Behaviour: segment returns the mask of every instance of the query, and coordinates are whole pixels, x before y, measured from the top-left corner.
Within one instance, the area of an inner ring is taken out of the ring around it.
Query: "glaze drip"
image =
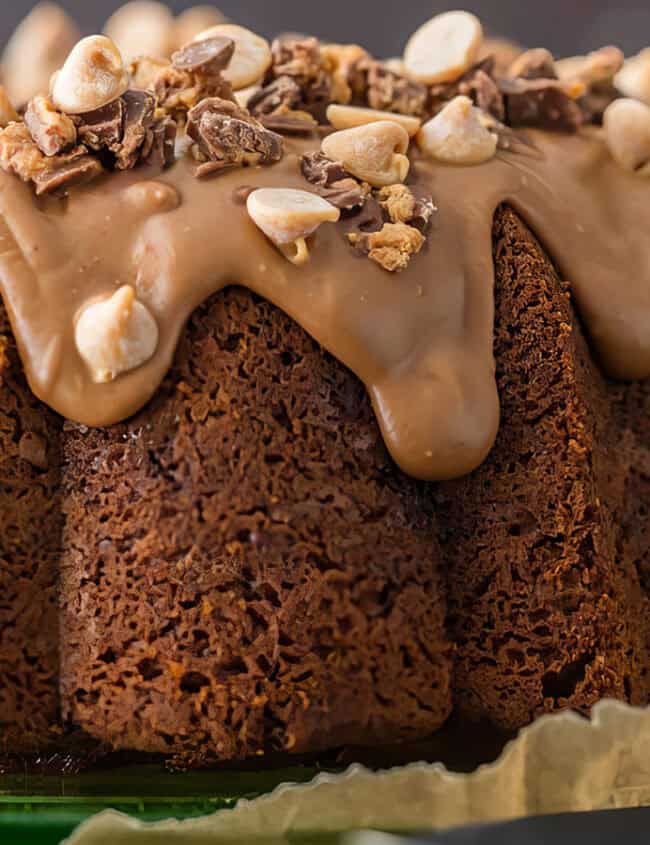
[[[214,179],[196,180],[190,161],[181,161],[164,173],[141,167],[74,190],[67,199],[35,199],[31,189],[10,175],[0,174],[0,286],[32,390],[38,397],[65,417],[90,426],[106,426],[132,415],[149,400],[166,374],[188,315],[207,297],[231,284],[242,284],[279,306],[366,384],[390,453],[404,472],[421,479],[448,479],[469,473],[483,461],[497,437],[499,411],[492,350],[494,309],[491,228],[495,209],[509,203],[527,220],[570,281],[575,301],[606,374],[623,380],[650,377],[650,254],[645,237],[650,226],[647,180],[621,170],[609,156],[598,130],[586,130],[575,136],[530,132],[537,152],[500,152],[495,159],[476,167],[452,167],[430,162],[413,152],[408,184],[416,184],[432,193],[439,210],[425,248],[402,274],[389,274],[348,247],[343,224],[323,225],[310,240],[311,261],[298,268],[289,263],[253,224],[237,196],[243,186],[309,189],[300,171],[300,155],[318,148],[317,140],[287,141],[285,159],[271,167],[230,170]],[[132,285],[157,321],[161,338],[156,353],[146,364],[106,385],[94,383],[74,344],[74,326],[79,310],[91,300],[111,295],[122,285]]]

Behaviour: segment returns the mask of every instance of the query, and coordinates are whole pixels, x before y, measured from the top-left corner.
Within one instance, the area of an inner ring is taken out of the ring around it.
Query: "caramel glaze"
[[[492,219],[498,205],[508,202],[526,219],[572,284],[574,297],[596,352],[607,374],[624,380],[650,377],[650,182],[620,169],[611,159],[596,129],[577,136],[530,132],[537,151],[503,152],[483,166],[449,167],[414,157],[408,181],[429,188],[439,209],[425,248],[402,274],[390,274],[348,246],[343,224],[324,224],[310,240],[311,261],[299,268],[288,262],[252,223],[236,191],[246,185],[309,188],[300,172],[299,155],[319,142],[287,140],[284,160],[272,167],[233,169],[209,180],[196,179],[190,161],[181,161],[163,174],[140,168],[73,190],[67,198],[35,199],[31,188],[9,175],[0,176],[0,284],[32,390],[63,416],[90,426],[106,426],[130,416],[146,403],[164,378],[188,315],[208,296],[230,284],[243,284],[280,307],[367,384],[388,449],[403,470],[420,479],[445,479],[464,475],[480,465],[494,443],[499,421],[499,403],[494,377]],[[105,297],[128,282],[159,321],[160,343],[151,361],[109,384],[94,384],[74,345],[75,316],[91,299]]]

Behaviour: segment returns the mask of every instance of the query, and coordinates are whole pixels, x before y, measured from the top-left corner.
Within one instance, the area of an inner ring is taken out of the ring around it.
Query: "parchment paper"
[[[320,775],[307,785],[284,784],[271,793],[252,801],[241,800],[235,808],[197,819],[145,824],[113,811],[104,812],[82,824],[67,843],[71,845],[90,845],[160,843],[165,845],[226,844],[238,837],[276,836],[279,844],[288,832],[337,832],[364,828],[399,831],[445,828],[461,824],[510,819],[538,814],[650,805],[650,709],[635,709],[610,700],[596,706],[590,721],[570,712],[542,718],[522,732],[504,751],[499,760],[465,775],[450,773],[442,765],[418,763],[375,773],[356,765],[339,775]]]

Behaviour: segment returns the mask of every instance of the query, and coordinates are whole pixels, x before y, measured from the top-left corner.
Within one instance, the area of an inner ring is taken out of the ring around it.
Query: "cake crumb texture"
[[[58,624],[57,587],[62,521],[59,481],[60,477],[60,419],[36,399],[26,383],[4,307],[0,300],[0,753],[11,750],[34,750],[47,744],[51,738],[51,729],[58,717]]]
[[[471,717],[485,716],[504,729],[517,729],[540,714],[568,707],[584,712],[604,696],[640,704],[648,703],[648,644],[643,632],[648,614],[647,573],[648,538],[647,513],[650,447],[649,384],[607,385],[591,359],[565,283],[561,282],[539,244],[513,211],[504,208],[495,218],[493,234],[496,275],[495,357],[503,417],[497,442],[488,460],[472,476],[438,486],[439,524],[444,527],[444,555],[449,578],[449,626],[456,647],[455,698],[457,707]],[[646,517],[643,503],[633,499],[644,488]],[[645,591],[638,579],[646,568]]]
[[[489,720],[500,729],[515,730],[541,714],[570,706],[584,713],[603,696],[648,704],[650,637],[650,383],[607,382],[592,359],[568,291],[536,240],[513,211],[503,207],[493,222],[496,281],[495,352],[503,418],[496,446],[482,467],[464,479],[438,484],[413,481],[390,461],[363,385],[280,310],[238,287],[216,295],[194,312],[173,365],[156,397],[135,417],[111,428],[93,429],[62,421],[33,398],[24,381],[4,310],[0,317],[0,749],[41,749],[52,740],[52,725],[76,725],[108,747],[166,753],[186,767],[280,751],[308,752],[350,743],[375,744],[430,736],[453,711],[465,718]]]

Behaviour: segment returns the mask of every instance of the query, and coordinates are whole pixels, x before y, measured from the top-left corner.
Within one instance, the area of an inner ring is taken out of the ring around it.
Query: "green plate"
[[[282,783],[289,782],[300,783],[309,781],[322,770],[313,766],[305,766],[257,771],[235,770],[212,770],[181,773],[168,771],[159,765],[137,764],[73,775],[40,775],[27,773],[0,775],[0,842],[9,845],[54,845],[70,834],[78,824],[93,814],[109,808],[118,810],[145,821],[154,821],[170,818],[185,819],[212,813],[220,809],[232,807],[241,798],[253,798],[269,792]]]

